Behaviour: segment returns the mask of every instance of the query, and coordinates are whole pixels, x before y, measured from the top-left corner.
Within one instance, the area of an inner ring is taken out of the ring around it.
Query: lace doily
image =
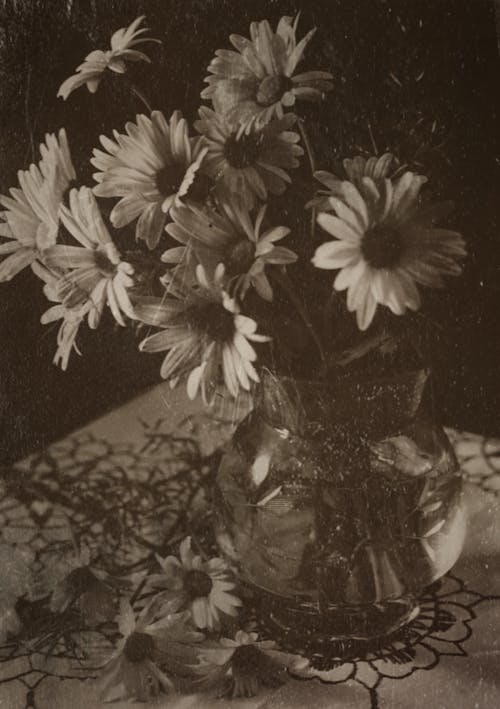
[[[161,422],[144,430],[144,443],[140,448],[137,443],[111,444],[87,434],[69,439],[17,466],[4,470],[0,483],[0,544],[14,547],[33,568],[41,572],[55,554],[76,539],[99,555],[100,565],[110,574],[134,576],[144,571],[155,552],[163,553],[193,528],[207,511],[207,487],[218,462],[218,454],[203,456],[194,438],[168,433]],[[332,645],[329,669],[323,669],[319,660],[306,670],[295,672],[304,681],[313,677],[334,684],[353,680],[367,689],[372,709],[378,708],[378,691],[385,678],[402,679],[418,671],[435,667],[444,655],[466,656],[465,642],[472,634],[476,606],[497,597],[487,596],[470,589],[459,578],[449,575],[421,598],[419,615],[391,636],[369,646],[342,648]],[[105,625],[91,632],[77,628],[43,628],[43,618],[36,618],[36,604],[30,604],[30,618],[23,618],[25,624],[38,630],[21,645],[8,643],[0,647],[0,686],[19,684],[24,688],[25,709],[36,709],[36,693],[44,681],[51,678],[82,680],[93,676],[114,639]],[[494,494],[500,494],[500,442],[448,430],[467,480]],[[306,647],[293,649],[307,655]]]
[[[486,437],[476,434],[449,429],[445,430],[453,445],[461,468],[467,481],[477,485],[487,492],[500,496],[500,440],[496,438]]]
[[[379,709],[378,691],[386,679],[400,680],[408,677],[420,670],[430,670],[437,666],[441,658],[447,656],[468,657],[464,644],[472,634],[476,607],[484,601],[500,600],[500,596],[489,596],[470,590],[461,579],[449,574],[425,593],[420,600],[418,616],[390,636],[366,643],[331,643],[329,658],[321,657],[313,658],[310,668],[293,672],[294,677],[306,680],[316,678],[326,683],[337,684],[352,680],[368,691],[371,709]],[[310,657],[307,647],[295,649],[304,656]],[[325,661],[332,669],[320,669]]]
[[[76,540],[99,557],[99,565],[114,576],[140,576],[155,552],[162,554],[189,530],[192,513],[206,508],[204,487],[218,460],[217,455],[203,457],[194,439],[167,433],[160,423],[144,430],[145,445],[130,444],[114,445],[88,434],[71,438],[30,459],[21,465],[5,470],[0,481],[0,544],[12,546],[39,574]],[[28,637],[20,647],[16,642],[0,646],[0,685],[17,682],[26,688],[26,709],[36,708],[36,689],[50,677],[82,679],[94,676],[113,640],[105,626],[93,632],[64,629],[64,634],[56,627],[44,628],[42,619],[35,617],[23,618],[23,606],[17,610],[26,627],[32,627],[36,642]]]

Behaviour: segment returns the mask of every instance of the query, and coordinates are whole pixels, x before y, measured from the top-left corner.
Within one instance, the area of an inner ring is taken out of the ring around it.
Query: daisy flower
[[[0,236],[8,240],[0,245],[0,256],[7,256],[0,264],[0,281],[7,281],[36,260],[45,249],[55,244],[59,225],[59,209],[64,194],[70,183],[76,176],[71,159],[65,130],[61,129],[58,134],[46,135],[45,142],[40,145],[42,159],[38,165],[32,164],[28,170],[18,172],[19,188],[10,188],[10,197],[0,195],[0,203],[5,209],[0,215]]]
[[[149,56],[136,49],[137,45],[153,42],[160,43],[160,40],[141,36],[150,28],[138,28],[146,16],[140,16],[126,28],[119,29],[111,36],[111,49],[106,51],[96,50],[87,55],[83,63],[77,67],[76,73],[65,80],[60,87],[57,96],[66,100],[73,91],[84,84],[91,93],[96,93],[104,71],[108,69],[116,73],[122,74],[126,72],[126,61],[136,62],[141,61],[150,62]]]
[[[298,143],[301,137],[290,129],[294,122],[294,116],[288,115],[281,120],[271,122],[261,130],[252,130],[247,134],[243,134],[223,117],[205,106],[199,109],[200,120],[194,123],[196,129],[205,136],[205,143],[209,148],[202,168],[216,182],[216,190],[221,194],[238,194],[250,209],[257,199],[265,201],[269,193],[280,196],[285,190],[286,186],[291,180],[286,170],[300,166],[298,158],[305,153]]]
[[[86,293],[75,288],[73,307],[69,308],[62,304],[63,297],[59,289],[59,284],[63,275],[60,271],[54,271],[35,261],[32,265],[32,270],[45,284],[43,290],[48,300],[54,303],[41,317],[41,324],[49,324],[61,320],[57,336],[57,349],[52,362],[64,371],[67,369],[70,355],[73,350],[81,354],[75,342],[80,327],[87,317],[92,305]]]
[[[220,628],[220,615],[224,614],[235,617],[242,602],[231,593],[235,587],[235,583],[229,579],[229,567],[222,558],[213,558],[204,562],[200,556],[194,554],[191,548],[191,538],[187,537],[180,545],[180,560],[174,556],[169,556],[164,559],[157,557],[163,573],[152,576],[150,580],[153,586],[166,589],[162,596],[177,609],[189,609],[193,621],[198,628],[206,628],[211,631]]]
[[[175,689],[171,678],[166,674],[167,668],[171,675],[184,672],[185,662],[195,655],[192,644],[200,641],[204,636],[186,627],[187,614],[169,615],[156,621],[157,605],[155,601],[147,605],[136,618],[129,601],[122,601],[118,621],[118,627],[122,637],[112,657],[103,670],[100,682],[101,696],[106,701],[126,700],[149,701],[159,696],[163,692],[168,693]]]
[[[71,606],[76,605],[90,627],[114,618],[117,611],[117,602],[118,590],[121,584],[111,577],[104,571],[92,566],[89,550],[85,549],[81,551],[73,550],[58,564],[57,575],[59,577],[51,594],[50,609],[52,613],[63,613]],[[47,571],[48,575],[54,575],[54,570],[49,567]]]
[[[287,668],[295,658],[280,651],[273,641],[258,641],[258,635],[254,632],[249,633],[239,630],[233,639],[223,638],[216,644],[198,649],[198,665],[192,669],[202,677],[201,685],[218,687],[220,696],[234,698],[255,696],[261,688],[276,688],[285,682],[287,677]]]
[[[250,342],[267,342],[271,338],[256,333],[257,325],[255,321],[241,313],[235,300],[229,297],[224,289],[225,271],[223,264],[217,265],[213,278],[209,279],[203,266],[199,264],[196,268],[197,287],[189,288],[177,281],[170,297],[162,299],[146,298],[138,299],[135,309],[137,318],[147,324],[163,328],[158,332],[148,337],[140,344],[141,351],[152,352],[169,351],[161,367],[161,375],[175,385],[181,376],[187,375],[187,391],[189,398],[194,399],[200,389],[205,402],[207,402],[207,391],[213,394],[220,379],[221,369],[225,385],[233,397],[237,396],[240,388],[249,391],[252,382],[260,382],[259,377],[254,367],[257,355]]]
[[[121,325],[125,325],[123,314],[133,319],[134,315],[127,290],[134,283],[132,276],[134,271],[132,265],[121,260],[120,256],[102,219],[96,200],[89,187],[71,190],[69,197],[70,207],[62,206],[60,210],[61,222],[82,246],[56,245],[46,250],[44,254],[44,262],[48,267],[64,272],[58,284],[58,291],[64,306],[69,309],[89,301],[91,305],[88,309],[88,324],[93,330],[98,326],[105,304],[109,306],[116,321]],[[82,294],[86,294],[86,300],[82,303]]]
[[[272,300],[273,292],[265,271],[266,265],[284,265],[296,262],[297,256],[292,250],[274,244],[289,234],[290,229],[282,226],[270,228],[261,233],[262,226],[266,210],[266,205],[262,206],[254,221],[245,207],[238,198],[234,197],[220,202],[218,211],[209,208],[201,209],[193,205],[174,207],[171,213],[173,222],[166,227],[167,232],[182,244],[191,245],[199,260],[204,266],[213,269],[218,263],[223,262],[229,277],[234,285],[234,293],[242,298],[252,285],[259,295],[268,301]],[[164,254],[164,258],[171,262],[176,255],[181,256],[177,249],[171,249]]]
[[[392,153],[385,153],[380,156],[372,156],[368,158],[360,156],[344,159],[342,163],[348,180],[354,184],[363,195],[365,188],[363,178],[368,177],[379,187],[383,186],[385,178],[393,179],[397,173],[399,165],[397,158]],[[308,203],[307,207],[313,207],[319,211],[327,211],[331,209],[329,197],[342,197],[342,184],[345,178],[340,178],[336,175],[327,171],[315,171],[314,176],[323,186],[318,192],[316,197]]]
[[[322,269],[340,269],[333,284],[336,290],[347,290],[347,306],[350,311],[356,311],[357,323],[361,330],[366,330],[372,321],[378,304],[386,305],[395,315],[402,315],[406,309],[417,310],[420,306],[420,297],[417,284],[432,288],[443,287],[443,276],[459,275],[461,271],[459,260],[466,255],[464,240],[458,232],[435,228],[434,224],[443,212],[443,205],[422,205],[419,200],[419,192],[426,178],[411,172],[406,172],[394,182],[386,178],[377,184],[372,177],[362,177],[364,197],[355,185],[348,181],[342,182],[342,198],[330,197],[330,205],[335,214],[321,212],[317,218],[319,225],[335,239],[318,247],[312,260],[315,266]]]
[[[130,122],[125,125],[126,134],[114,133],[114,141],[102,135],[100,141],[106,152],[95,148],[91,162],[100,171],[93,175],[98,184],[93,191],[99,197],[122,197],[111,212],[111,222],[116,227],[122,227],[138,219],[136,226],[136,238],[144,240],[151,249],[157,245],[165,225],[168,212],[174,203],[178,204],[190,197],[196,186],[196,176],[206,153],[200,138],[189,138],[187,122],[179,111],[174,111],[168,123],[161,112],[153,111],[150,118],[144,115],[137,115],[135,123]]]
[[[316,30],[311,30],[297,43],[296,33],[299,16],[295,18],[282,17],[274,33],[268,21],[254,22],[250,24],[250,39],[234,34],[230,36],[230,41],[236,50],[218,50],[208,69],[210,74],[205,80],[208,85],[201,94],[202,98],[212,100],[217,112],[223,113],[230,122],[260,128],[274,118],[282,118],[286,109],[292,107],[297,99],[313,101],[320,100],[325,92],[332,88],[332,74],[322,71],[295,72],[303,58],[305,50]]]

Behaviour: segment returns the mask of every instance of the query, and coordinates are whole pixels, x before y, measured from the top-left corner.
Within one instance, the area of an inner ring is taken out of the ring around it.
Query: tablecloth
[[[183,510],[195,509],[204,488],[213,450],[227,433],[227,427],[216,426],[200,416],[196,405],[186,401],[182,393],[158,386],[46,450],[4,471],[0,483],[0,545],[13,545],[27,555],[34,564],[42,564],[50,545],[66,540],[75,530],[89,545],[97,544],[102,552],[115,560],[121,569],[139,570],[166,532],[178,529]],[[465,477],[464,495],[469,514],[468,533],[464,553],[450,574],[421,598],[419,616],[410,624],[403,639],[354,662],[344,663],[328,674],[310,678],[292,678],[281,688],[246,700],[222,700],[206,695],[176,695],[163,698],[154,706],[166,709],[258,709],[303,707],[351,709],[492,709],[500,705],[500,441],[475,434],[448,430]],[[11,652],[4,647],[0,652],[0,708],[10,709],[99,709],[102,705],[87,665],[58,644],[51,652]],[[131,706],[127,701],[111,705],[120,709]]]

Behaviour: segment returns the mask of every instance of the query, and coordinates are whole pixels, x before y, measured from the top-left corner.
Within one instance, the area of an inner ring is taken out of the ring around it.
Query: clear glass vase
[[[384,636],[400,628],[418,613],[418,599],[423,590],[451,568],[461,552],[465,531],[465,517],[461,500],[461,477],[451,445],[440,427],[425,413],[422,398],[427,372],[420,370],[384,379],[350,381],[333,388],[324,382],[298,381],[269,375],[263,380],[259,402],[237,429],[222,458],[215,491],[216,537],[222,552],[233,562],[240,579],[249,588],[268,629],[291,647],[300,647],[305,634],[310,648],[320,648],[327,638],[360,640]]]

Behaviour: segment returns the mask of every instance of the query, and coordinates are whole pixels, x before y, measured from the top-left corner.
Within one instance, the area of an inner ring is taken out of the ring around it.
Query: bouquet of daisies
[[[283,17],[274,30],[267,20],[250,24],[250,36],[230,35],[231,48],[218,49],[209,65],[200,111],[192,124],[176,109],[169,115],[153,108],[141,89],[132,88],[146,110],[101,138],[90,159],[95,169],[93,185],[74,186],[76,178],[66,131],[47,135],[40,146],[40,162],[18,172],[18,185],[0,199],[0,280],[8,281],[28,265],[41,280],[50,304],[41,323],[59,323],[54,362],[66,370],[82,328],[97,329],[107,308],[119,326],[134,325],[142,337],[139,348],[146,353],[164,353],[160,373],[173,386],[184,385],[190,398],[201,396],[206,404],[253,393],[262,366],[297,377],[314,370],[319,378],[396,338],[401,331],[397,317],[421,307],[421,289],[443,288],[446,277],[459,275],[466,245],[458,232],[436,226],[449,213],[449,203],[432,203],[425,189],[426,177],[408,168],[394,154],[345,156],[334,174],[317,161],[308,126],[301,112],[304,101],[326,102],[335,80],[330,72],[306,67],[306,52],[316,33],[313,28],[300,38],[297,18]],[[153,41],[140,16],[128,27],[114,32],[109,50],[93,50],[58,90],[64,100],[83,86],[95,93],[105,72],[126,73],[130,62],[150,62],[144,48]]]

